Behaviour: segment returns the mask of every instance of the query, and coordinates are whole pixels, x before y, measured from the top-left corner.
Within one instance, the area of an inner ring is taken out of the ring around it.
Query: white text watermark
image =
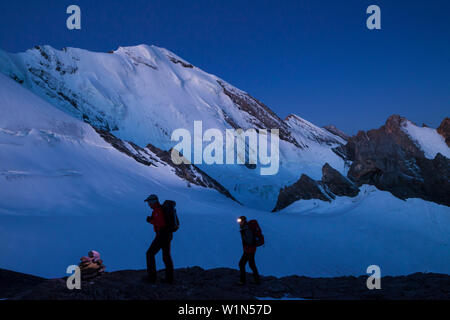
[[[260,165],[260,175],[274,175],[278,173],[279,167],[279,129],[273,129],[269,130],[265,129],[249,129],[245,130],[241,129],[225,129],[225,139],[222,130],[212,128],[208,129],[203,133],[203,125],[202,121],[194,121],[193,138],[190,131],[182,128],[174,130],[171,136],[171,140],[179,143],[172,149],[171,156],[172,162],[177,165],[182,163],[189,164],[216,164],[220,165],[224,164],[228,165],[239,164]],[[269,139],[270,141],[270,151],[269,148]]]

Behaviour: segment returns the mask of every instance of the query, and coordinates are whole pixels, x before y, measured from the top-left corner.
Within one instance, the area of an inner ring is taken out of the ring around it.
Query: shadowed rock
[[[281,189],[278,198],[276,206],[272,212],[278,211],[288,206],[294,202],[299,200],[303,200],[318,199],[325,201],[330,201],[330,196],[323,191],[322,185],[318,182],[312,179],[308,175],[302,174],[300,178],[297,182],[290,186],[285,187]]]
[[[175,270],[175,285],[169,285],[157,282],[154,286],[142,280],[147,273],[143,270],[128,270],[106,273],[90,282],[82,281],[81,290],[68,290],[66,286],[66,279],[55,279],[45,280],[31,287],[23,288],[20,279],[16,278],[8,283],[12,293],[3,297],[14,300],[152,300],[253,300],[261,297],[278,299],[287,297],[291,298],[343,300],[347,299],[450,299],[450,276],[440,274],[424,273],[416,273],[411,275],[394,277],[386,276],[381,279],[382,290],[368,290],[366,285],[367,275],[357,277],[351,276],[328,278],[312,278],[296,275],[279,278],[271,276],[263,276],[261,285],[250,284],[243,286],[235,284],[239,278],[239,270],[224,268],[205,270],[199,267],[192,267]],[[0,269],[0,277],[6,271]],[[163,277],[162,270],[158,276]]]
[[[339,172],[327,163],[322,168],[322,173],[323,175],[321,181],[315,181],[303,173],[301,177],[297,182],[290,186],[281,189],[278,198],[276,206],[271,212],[275,212],[283,209],[295,202],[299,200],[305,200],[316,199],[330,202],[332,200],[337,196],[343,196],[354,197],[358,195],[359,189],[354,182],[345,177]]]
[[[450,148],[450,118],[446,117],[442,122],[438,128],[437,127],[437,132],[443,136],[448,147],[449,146]]]
[[[114,148],[132,158],[136,161],[147,166],[153,166],[164,165],[171,166],[174,170],[175,174],[189,183],[208,188],[212,188],[229,198],[239,203],[226,188],[199,168],[192,164],[187,164],[183,163],[176,165],[172,162],[171,155],[171,151],[164,151],[150,144],[147,145],[146,148],[142,148],[133,143],[119,139],[110,132],[93,127],[105,141],[112,145]]]
[[[427,159],[422,151],[401,128],[407,125],[407,119],[394,115],[387,120],[385,125],[378,129],[365,132],[361,131],[355,136],[350,138],[345,148],[345,156],[352,162],[347,176],[359,185],[366,184],[375,185],[378,189],[391,192],[395,196],[402,199],[413,198],[419,198],[450,206],[450,177],[449,172],[450,160],[438,154],[435,159]]]
[[[349,136],[339,129],[333,125],[328,125],[323,127],[325,129],[331,133],[338,136],[347,141],[349,138]]]
[[[0,299],[8,298],[20,293],[25,293],[39,285],[48,280],[40,277],[35,276],[3,269],[0,269]]]
[[[355,197],[359,192],[359,188],[351,181],[347,178],[343,176],[340,172],[333,168],[327,163],[322,167],[322,183],[326,186],[327,190],[337,196],[344,196]]]
[[[233,88],[222,81],[217,80],[217,83],[222,87],[224,94],[228,96],[238,109],[250,116],[250,122],[253,124],[254,128],[261,129],[278,129],[279,131],[280,139],[291,143],[300,148],[302,148],[294,137],[292,136],[286,123],[276,115],[273,111],[260,101],[246,93]],[[224,114],[225,119],[235,130],[240,128],[228,114]],[[245,130],[249,128],[241,128]]]

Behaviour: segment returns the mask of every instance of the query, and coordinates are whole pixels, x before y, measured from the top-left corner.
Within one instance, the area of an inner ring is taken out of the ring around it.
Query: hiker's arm
[[[153,214],[152,216],[147,216],[146,221],[149,223],[151,223],[153,218]]]

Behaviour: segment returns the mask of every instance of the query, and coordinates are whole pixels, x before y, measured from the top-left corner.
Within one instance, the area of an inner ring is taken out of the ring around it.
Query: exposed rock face
[[[236,106],[240,110],[250,115],[249,120],[255,128],[264,129],[279,129],[280,139],[290,142],[300,148],[301,147],[294,137],[290,134],[289,129],[285,122],[281,119],[267,106],[255,98],[244,92],[230,86],[223,82],[218,80],[218,84],[222,87],[224,94],[228,96]],[[229,125],[236,129],[240,128],[228,115],[224,114],[224,116]],[[241,128],[245,130],[250,128]]]
[[[450,118],[446,117],[442,122],[438,128],[437,127],[437,132],[443,136],[447,145],[450,147]]]
[[[65,279],[39,279],[39,282],[23,286],[24,282],[17,276],[6,283],[0,282],[0,291],[6,294],[2,297],[14,300],[224,300],[252,300],[260,298],[271,298],[278,299],[287,297],[294,298],[335,300],[350,299],[354,300],[373,299],[450,299],[450,276],[441,274],[425,273],[417,273],[406,276],[400,276],[396,277],[386,276],[382,278],[382,290],[368,290],[366,284],[367,276],[350,276],[330,278],[311,278],[297,275],[278,278],[271,276],[261,278],[261,285],[250,284],[243,286],[236,285],[240,271],[226,268],[221,268],[206,270],[199,267],[175,269],[175,284],[169,285],[159,282],[155,285],[151,285],[141,280],[147,273],[143,270],[128,270],[106,273],[90,282],[82,282],[80,290],[67,290]],[[8,276],[8,271],[0,269],[0,280],[4,272]],[[31,276],[23,275],[24,279]],[[159,276],[163,277],[160,270]]]
[[[227,197],[237,202],[238,202],[230,193],[229,191],[218,182],[193,164],[185,164],[175,165],[171,160],[171,151],[164,151],[150,144],[146,148],[142,148],[131,142],[124,141],[116,137],[110,132],[94,127],[94,128],[106,142],[110,143],[115,148],[142,164],[149,166],[154,166],[165,165],[171,166],[174,170],[176,175],[190,183],[204,187],[215,189]]]
[[[208,188],[212,188],[215,189],[229,198],[239,203],[239,201],[234,198],[226,188],[222,186],[219,182],[214,179],[202,170],[193,164],[186,164],[182,163],[178,165],[173,164],[171,157],[171,150],[167,151],[162,150],[150,144],[146,148],[150,150],[155,154],[168,165],[172,166],[175,170],[175,173],[180,177],[191,183]]]
[[[273,210],[273,212],[278,211],[288,206],[294,202],[299,200],[303,200],[318,199],[325,201],[330,201],[330,197],[323,191],[322,185],[318,182],[312,179],[308,176],[303,173],[299,180],[292,185],[285,187],[281,189],[279,194],[276,206]]]
[[[188,68],[194,68],[194,66],[193,65],[182,61],[173,57],[168,56],[170,57],[169,58],[173,63],[177,64],[181,64],[183,67]]]
[[[421,169],[423,179],[423,183],[419,185],[423,188],[417,192],[426,200],[432,201],[449,206],[450,206],[450,159],[446,158],[442,154],[438,153],[434,159],[430,160],[431,159],[421,158],[417,159],[417,164]]]
[[[322,183],[326,186],[327,190],[337,196],[345,196],[354,197],[358,195],[359,191],[358,187],[351,181],[347,178],[343,176],[340,172],[333,168],[327,163],[322,167]]]
[[[395,196],[402,199],[413,198],[419,198],[450,206],[450,160],[438,152],[434,159],[429,159],[425,157],[424,153],[403,129],[407,124],[408,120],[397,115],[393,115],[387,119],[385,125],[380,128],[365,132],[361,131],[355,136],[348,139],[348,143],[344,146],[337,147],[332,150],[349,163],[351,163],[347,179],[326,163],[322,169],[323,176],[321,181],[314,181],[303,177],[293,185],[282,189],[280,192],[277,204],[273,211],[281,210],[296,201],[302,199],[319,199],[328,201],[336,196],[356,196],[359,192],[358,186],[364,184],[375,185],[378,189],[391,192]],[[437,131],[447,139],[449,134],[450,120],[446,118]]]
[[[309,199],[318,199],[326,201],[330,201],[329,197],[326,196],[324,192],[320,183],[312,179],[308,176],[302,173],[301,179],[292,186],[298,191],[300,191],[299,196],[300,194],[300,199],[308,200]]]
[[[449,170],[450,160],[439,154],[432,160],[425,158],[424,154],[402,129],[407,120],[397,115],[393,115],[387,120],[385,125],[380,128],[366,132],[361,131],[355,136],[350,138],[344,149],[346,157],[353,162],[348,173],[348,177],[359,185],[364,184],[375,185],[378,189],[389,191],[394,195],[402,199],[411,198],[419,198],[450,206],[450,179]]]
[[[335,134],[324,128],[318,127],[310,122],[294,114],[290,114],[290,115],[286,117],[284,121],[290,129],[292,135],[303,148],[309,148],[309,142],[315,142],[322,145],[334,146],[339,145],[345,144],[345,140]]]
[[[323,175],[321,181],[315,181],[303,173],[301,177],[297,182],[290,186],[281,189],[278,198],[276,206],[271,212],[275,212],[285,208],[296,201],[301,200],[317,199],[325,201],[330,201],[337,196],[343,196],[354,197],[358,195],[359,189],[355,184],[336,170],[327,163],[322,168],[322,173]]]
[[[331,133],[338,136],[347,141],[350,137],[342,131],[333,125],[329,125],[322,127]]]
[[[131,142],[126,142],[118,138],[111,133],[107,131],[94,127],[93,127],[105,141],[109,143],[116,149],[124,153],[138,162],[145,165],[150,166],[157,166],[158,163],[162,164],[164,163],[152,155],[144,149],[138,146]]]

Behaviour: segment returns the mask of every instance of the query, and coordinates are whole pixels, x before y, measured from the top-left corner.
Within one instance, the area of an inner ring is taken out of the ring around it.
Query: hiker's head
[[[159,201],[158,197],[154,194],[149,195],[144,201],[153,209],[158,205],[159,205]]]
[[[248,219],[244,216],[242,216],[238,218],[237,221],[238,222],[240,226],[244,226],[246,224],[247,220]]]

